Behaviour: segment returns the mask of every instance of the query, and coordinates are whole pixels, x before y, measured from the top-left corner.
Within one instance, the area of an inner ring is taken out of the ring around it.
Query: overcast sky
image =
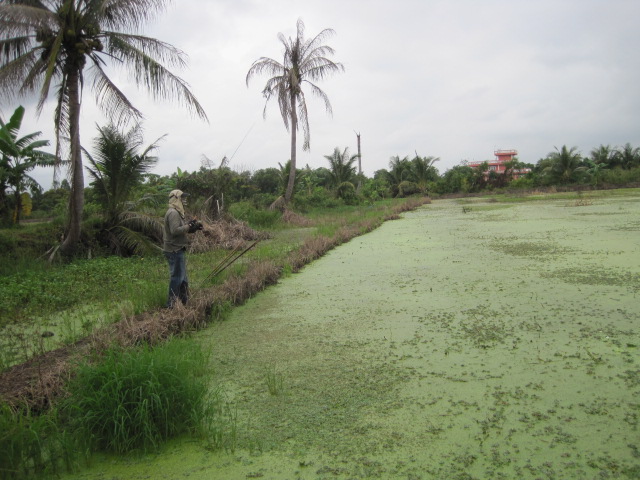
[[[491,160],[495,149],[518,149],[520,161],[534,163],[561,145],[575,146],[585,155],[599,144],[640,146],[640,27],[640,0],[178,0],[143,32],[181,48],[189,57],[189,67],[177,73],[187,81],[209,116],[209,124],[193,117],[177,103],[154,102],[125,75],[112,71],[117,83],[143,113],[146,145],[168,133],[157,153],[160,160],[154,172],[165,176],[180,169],[199,170],[203,154],[218,164],[224,156],[231,157],[230,168],[240,171],[276,167],[289,159],[290,138],[275,102],[268,106],[266,121],[263,117],[264,100],[261,93],[267,77],[255,77],[247,88],[244,80],[252,62],[263,56],[281,60],[283,51],[277,35],[294,36],[297,18],[304,19],[306,38],[330,27],[336,34],[324,42],[335,49],[334,61],[343,63],[345,70],[318,83],[331,100],[333,116],[326,115],[323,104],[307,91],[311,138],[310,153],[298,148],[298,167],[328,166],[325,157],[337,147],[357,153],[356,131],[361,134],[363,172],[369,176],[379,169],[388,167],[390,156],[434,156],[442,159],[435,165],[441,173],[463,161]],[[89,89],[84,95],[81,131],[83,146],[90,147],[96,124],[106,124]],[[42,130],[45,138],[53,139],[49,106],[36,121],[33,102],[21,101],[28,110],[21,134]],[[52,173],[50,169],[37,175],[44,188],[50,188]],[[18,103],[2,101],[2,115],[6,119]]]

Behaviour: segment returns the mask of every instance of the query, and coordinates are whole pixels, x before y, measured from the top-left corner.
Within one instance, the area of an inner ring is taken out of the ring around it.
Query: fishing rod
[[[204,280],[200,286],[201,289],[206,282],[212,278],[214,278],[225,270],[234,263],[241,257],[250,250],[258,244],[260,240],[256,240],[247,247],[240,251],[240,244],[237,246],[218,263]]]
[[[250,132],[251,132],[255,125],[255,121],[254,123],[249,129],[229,159],[229,163],[231,161],[248,136]]]

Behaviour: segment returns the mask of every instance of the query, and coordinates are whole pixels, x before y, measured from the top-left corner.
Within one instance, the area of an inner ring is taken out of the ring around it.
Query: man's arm
[[[171,210],[168,214],[168,225],[171,235],[177,235],[187,233],[189,229],[189,224],[182,224],[182,219],[179,213],[175,210]]]

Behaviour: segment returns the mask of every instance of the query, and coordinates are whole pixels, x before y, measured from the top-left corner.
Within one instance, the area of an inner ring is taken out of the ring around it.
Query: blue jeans
[[[186,257],[185,250],[183,249],[174,252],[163,252],[168,261],[170,278],[167,307],[172,307],[178,298],[183,304],[187,303],[189,294],[188,287],[188,279],[186,269]]]

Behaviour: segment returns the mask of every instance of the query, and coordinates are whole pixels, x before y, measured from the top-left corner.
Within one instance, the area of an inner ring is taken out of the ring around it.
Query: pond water
[[[175,440],[156,454],[124,459],[104,457],[80,473],[63,478],[109,479],[176,478],[205,479],[306,479],[401,478],[406,479],[563,478],[640,478],[640,328],[640,197],[624,196],[581,201],[549,200],[512,204],[447,200],[436,201],[347,243],[236,309],[230,319],[199,333],[195,338],[211,351],[212,384],[221,386],[236,416],[237,446],[233,452],[209,452],[199,440]]]

